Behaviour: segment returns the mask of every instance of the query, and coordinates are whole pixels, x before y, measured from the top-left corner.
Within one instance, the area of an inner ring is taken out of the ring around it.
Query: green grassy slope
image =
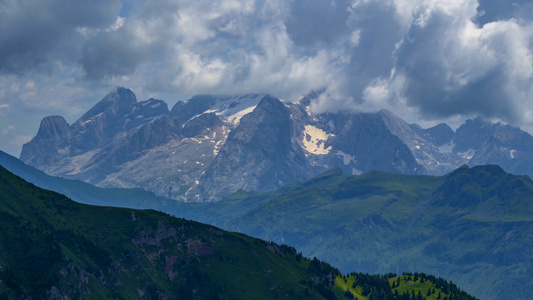
[[[336,169],[303,183],[294,183],[269,193],[238,192],[214,203],[182,203],[159,197],[145,191],[132,189],[101,189],[85,183],[49,176],[0,151],[0,164],[5,164],[9,170],[42,187],[59,191],[79,202],[92,204],[138,208],[153,208],[177,216],[207,223],[296,247],[308,256],[316,256],[340,268],[344,272],[355,270],[373,273],[416,271],[430,273],[449,278],[484,299],[493,299],[504,294],[504,287],[514,283],[529,289],[515,289],[511,295],[517,299],[530,299],[533,282],[525,275],[532,272],[531,252],[533,241],[531,223],[532,184],[528,177],[510,175],[493,166],[460,169],[446,176],[408,176],[378,172],[371,172],[362,176],[348,176]]]
[[[268,201],[230,223],[226,228],[297,247],[306,255],[315,256],[341,268],[342,272],[357,270],[373,273],[402,272],[426,272],[449,278],[458,283],[468,291],[484,299],[499,299],[506,296],[515,299],[530,299],[533,295],[533,283],[529,276],[533,270],[533,182],[526,176],[516,176],[506,173],[497,166],[482,166],[473,168],[463,167],[443,177],[398,175],[380,172],[371,172],[361,176],[351,176],[339,175],[336,181],[330,178],[328,184],[304,184]],[[510,285],[518,285],[523,288],[508,290]]]
[[[236,233],[227,232],[212,226],[173,217],[157,211],[93,206],[76,203],[62,195],[36,187],[0,167],[0,273],[0,299],[51,299],[66,298],[101,299],[165,299],[169,298],[188,299],[346,299],[345,291],[339,289],[340,271],[317,259],[309,260],[289,246],[279,245]],[[392,295],[394,288],[384,276],[353,273],[362,295],[370,299],[383,299],[379,293],[385,286],[387,295]],[[376,282],[362,278],[380,278]],[[405,289],[416,291],[414,287]]]
[[[459,300],[469,300],[476,299],[460,289],[454,284],[443,279],[422,273],[405,273],[401,276],[391,273],[384,275],[372,275],[352,272],[350,274],[337,276],[333,289],[338,299],[350,299],[373,300],[377,299],[384,300],[395,300],[399,299],[414,300],[454,299]]]
[[[27,296],[36,299],[66,296],[73,298],[107,299],[160,298],[200,299],[213,298],[225,299],[324,298],[316,291],[328,286],[337,271],[324,263],[323,268],[311,269],[312,261],[303,258],[292,248],[269,243],[237,233],[230,233],[211,226],[175,218],[160,212],[84,205],[76,203],[59,194],[38,188],[20,179],[0,167],[0,293],[0,297],[16,299]]]

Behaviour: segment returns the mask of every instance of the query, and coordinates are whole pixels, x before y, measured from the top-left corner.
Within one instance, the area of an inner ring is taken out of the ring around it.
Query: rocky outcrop
[[[68,124],[64,118],[60,116],[50,116],[42,119],[37,135],[27,144],[23,145],[22,152],[20,159],[26,163],[33,166],[40,167],[44,165],[52,163],[57,160],[69,155],[70,149],[70,132]]]
[[[293,181],[302,180],[312,175],[312,169],[307,165],[304,152],[292,140],[291,123],[289,111],[279,99],[269,96],[264,96],[253,112],[243,117],[240,122],[239,126],[230,133],[226,142],[215,159],[207,169],[201,180],[198,188],[199,194],[212,200],[240,189],[247,190],[267,191]]]
[[[186,101],[180,101],[175,104],[171,111],[172,116],[176,119],[182,124],[186,123],[189,119],[206,111],[215,104],[216,98],[210,95],[197,95]]]
[[[189,137],[193,137],[199,135],[204,135],[210,130],[222,126],[223,124],[222,120],[214,113],[206,113],[190,120],[184,125],[183,132],[184,136]]]
[[[70,142],[71,144],[71,155],[78,155],[88,151],[100,148],[110,142],[117,133],[123,131],[127,122],[126,116],[133,112],[137,102],[136,98],[131,90],[122,88],[117,88],[105,96],[105,97],[73,124],[70,128],[72,138]]]
[[[168,105],[164,101],[151,98],[147,100],[139,102],[134,108],[132,113],[125,116],[125,129],[128,130],[149,122],[155,118],[169,114]]]
[[[95,154],[91,158],[81,170],[84,174],[84,180],[93,184],[97,184],[103,181],[110,175],[118,172],[122,169],[122,165],[135,160],[146,154],[146,152],[157,147],[168,143],[171,141],[180,141],[183,137],[183,130],[179,123],[167,116],[163,116],[155,119],[151,122],[125,132],[120,133],[115,136],[112,142],[108,144]]]
[[[425,129],[421,127],[417,124],[411,124],[410,126],[415,133],[426,140],[432,143],[433,145],[438,147],[449,143],[453,140],[455,132],[446,124],[441,123],[433,127]]]
[[[354,157],[356,169],[364,173],[375,169],[389,172],[407,174],[423,174],[424,170],[422,166],[418,164],[407,145],[403,143],[399,137],[393,133],[379,114],[335,115],[329,120],[333,121],[334,128],[333,133],[335,135],[328,144],[338,151]]]
[[[461,156],[467,156],[470,158],[468,164],[471,166],[489,164],[496,164],[502,167],[505,171],[517,174],[522,174],[533,175],[533,137],[519,128],[499,123],[494,124],[477,117],[474,121],[470,120],[458,128],[454,139],[455,145],[454,151],[458,152]]]

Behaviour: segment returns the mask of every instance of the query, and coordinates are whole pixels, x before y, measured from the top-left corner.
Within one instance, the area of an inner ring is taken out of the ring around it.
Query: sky
[[[18,157],[22,146],[36,134],[42,117],[61,114],[71,124],[116,86],[130,87],[140,101],[153,97],[167,101],[170,108],[177,100],[184,100],[195,94],[224,94],[267,93],[293,102],[313,91],[324,91],[311,107],[315,113],[346,111],[373,111],[386,108],[408,121],[428,126],[444,121],[456,127],[467,118],[478,116],[519,126],[533,133],[533,3],[528,0],[191,0],[0,0],[0,149]]]

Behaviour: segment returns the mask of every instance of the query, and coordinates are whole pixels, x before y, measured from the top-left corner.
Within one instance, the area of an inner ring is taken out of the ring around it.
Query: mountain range
[[[447,280],[423,273],[372,275],[353,272],[342,276],[338,269],[316,259],[308,259],[291,247],[249,237],[242,234],[227,232],[212,226],[173,217],[156,211],[103,207],[79,204],[57,193],[39,188],[14,175],[0,166],[0,282],[0,299],[263,299],[401,299],[419,299],[422,292],[429,299],[475,299]]]
[[[373,273],[420,271],[452,279],[475,295],[484,299],[528,299],[533,285],[528,275],[533,269],[532,218],[533,184],[527,175],[532,176],[533,137],[518,128],[477,118],[467,121],[454,131],[446,123],[425,129],[416,124],[409,124],[385,109],[375,113],[340,112],[314,115],[309,108],[316,95],[305,97],[296,102],[287,102],[268,95],[219,96],[199,95],[177,103],[170,111],[164,101],[154,99],[138,102],[132,91],[124,88],[115,88],[71,126],[60,115],[43,118],[37,135],[23,147],[20,160],[45,172],[38,171],[7,155],[0,155],[0,159],[17,174],[43,187],[62,192],[82,203],[137,208],[150,208],[295,247],[308,256],[315,256],[340,268],[343,273],[354,270]],[[521,289],[507,290],[510,285],[520,285]]]
[[[454,132],[446,123],[425,129],[416,124],[409,124],[386,109],[375,113],[340,113],[313,114],[309,107],[317,96],[313,94],[294,102],[286,102],[268,95],[217,96],[197,95],[186,101],[178,101],[170,111],[165,101],[154,99],[138,102],[133,91],[117,87],[71,125],[62,116],[51,116],[43,119],[36,136],[23,147],[20,157],[22,161],[51,175],[84,181],[101,187],[142,188],[159,196],[182,201],[195,202],[214,201],[239,190],[256,191],[271,191],[293,181],[304,181],[335,167],[341,168],[346,174],[362,174],[374,170],[411,175],[443,175],[465,164],[471,165],[497,164],[510,173],[533,175],[533,137],[516,127],[486,121],[480,118],[469,120]]]
[[[483,299],[529,299],[533,285],[529,276],[533,269],[533,241],[531,237],[533,218],[533,183],[529,177],[512,175],[493,165],[470,167],[463,166],[445,176],[406,175],[374,171],[361,175],[345,175],[339,167],[301,183],[294,182],[274,191],[266,192],[251,192],[239,191],[214,202],[194,202],[186,203],[164,198],[139,189],[98,188],[86,183],[50,176],[4,153],[0,158],[0,164],[6,166],[10,171],[46,188],[60,190],[79,202],[102,205],[156,209],[181,217],[215,225],[226,230],[237,231],[261,238],[296,247],[305,255],[326,261],[346,272],[354,270],[367,273],[420,272],[435,274],[452,280],[474,295]],[[521,287],[509,289],[509,285]]]

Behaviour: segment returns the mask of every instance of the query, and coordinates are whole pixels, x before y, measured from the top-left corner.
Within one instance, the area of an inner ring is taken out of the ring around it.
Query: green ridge
[[[257,237],[285,243],[300,249],[305,255],[317,257],[339,267],[342,272],[357,270],[371,273],[404,272],[425,272],[451,279],[473,294],[484,299],[531,299],[533,286],[528,274],[533,273],[533,204],[533,183],[529,177],[510,175],[497,166],[470,167],[465,166],[445,176],[408,176],[375,171],[359,176],[327,176],[327,184],[322,184],[315,179],[299,185],[292,185],[291,189],[272,197],[254,209],[228,223],[224,228],[242,232]],[[510,290],[506,287],[519,284],[523,288]]]
[[[35,187],[0,168],[0,280],[0,298],[18,299],[25,296],[36,299],[66,296],[73,298],[102,299],[130,299],[135,298],[152,299],[161,297],[203,299],[218,298],[222,299],[323,298],[318,291],[323,284],[323,289],[329,289],[330,282],[324,279],[328,275],[338,271],[331,267],[309,271],[312,262],[298,254],[294,248],[277,245],[236,233],[225,232],[215,227],[172,217],[160,212],[107,207],[101,207],[78,204],[61,195]]]
[[[177,218],[152,210],[143,210],[85,205],[74,202],[62,195],[36,187],[0,167],[0,278],[0,299],[55,299],[64,297],[90,299],[336,299],[336,282],[340,272],[328,264],[317,259],[307,259],[291,247],[261,240],[238,233],[227,232],[212,226]]]

